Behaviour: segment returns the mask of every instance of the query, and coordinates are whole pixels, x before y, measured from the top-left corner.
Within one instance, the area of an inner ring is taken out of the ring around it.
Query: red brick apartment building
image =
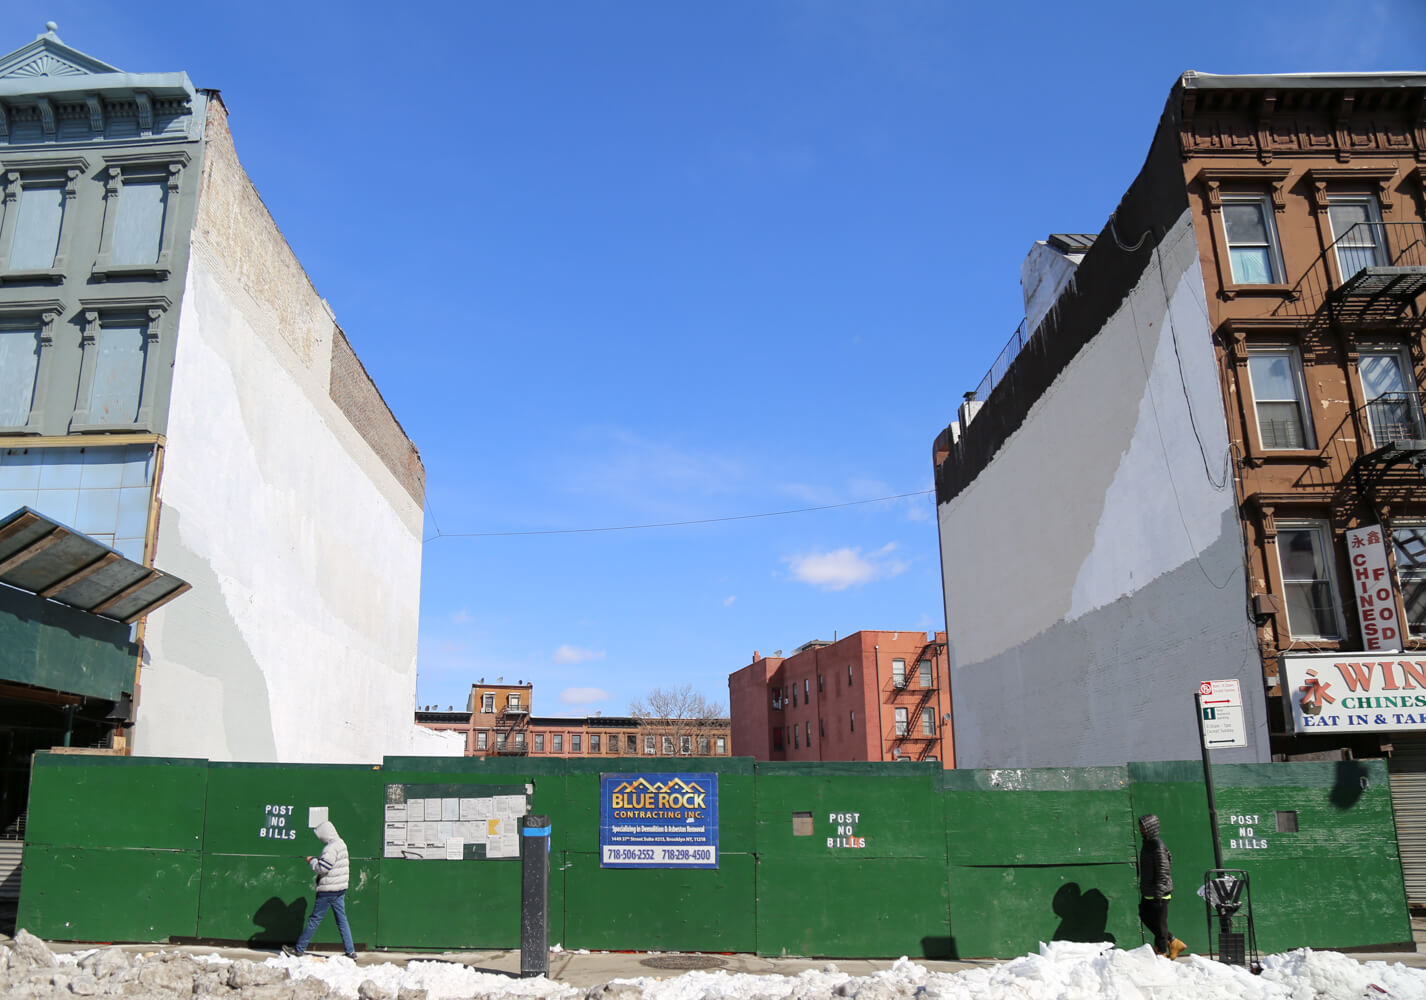
[[[733,754],[764,760],[815,761],[941,761],[946,768],[954,767],[950,690],[946,681],[946,633],[862,630],[837,641],[812,640],[797,649],[791,657],[753,655],[753,662],[728,676]]]
[[[487,684],[482,681],[473,685],[465,711],[421,709],[415,713],[415,722],[430,729],[461,732],[465,737],[465,756],[607,757],[656,756],[728,756],[730,752],[729,719],[656,719],[633,717],[539,717],[532,715],[533,685],[525,682]]]

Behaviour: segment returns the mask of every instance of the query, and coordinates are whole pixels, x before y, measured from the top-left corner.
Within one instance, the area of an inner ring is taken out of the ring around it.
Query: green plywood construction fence
[[[747,759],[387,759],[381,767],[240,764],[39,754],[34,769],[19,925],[54,939],[155,941],[193,937],[270,946],[294,939],[311,905],[312,876],[303,858],[321,847],[307,824],[311,807],[323,808],[348,842],[354,874],[347,907],[360,946],[409,949],[513,948],[519,943],[520,860],[423,860],[383,856],[387,785],[528,789],[531,811],[551,820],[550,940],[569,948],[719,951],[824,956],[1006,957],[1033,950],[1041,939],[1108,940],[1126,948],[1139,946],[1136,815],[1157,812],[1176,862],[1171,927],[1197,952],[1206,946],[1206,913],[1194,890],[1213,857],[1199,762],[1136,764],[1121,768],[943,771],[931,765],[755,763]],[[1378,761],[1339,764],[1224,765],[1215,769],[1225,864],[1250,870],[1260,943],[1265,950],[1394,943],[1410,938],[1385,767]],[[599,865],[600,774],[713,770],[720,780],[720,864],[717,870],[629,870]],[[328,920],[316,942],[336,944],[335,922]]]

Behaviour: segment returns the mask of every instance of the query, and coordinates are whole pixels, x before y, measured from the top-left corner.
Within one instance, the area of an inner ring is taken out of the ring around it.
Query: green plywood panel
[[[1127,788],[1114,791],[948,791],[944,793],[948,856],[951,864],[998,865],[1101,863],[1126,863],[1136,857],[1130,796]]]
[[[944,864],[946,852],[942,798],[937,792],[934,771],[911,765],[840,765],[823,770],[800,767],[757,768],[757,796],[758,852],[761,858],[814,858],[836,862],[858,862],[873,858],[932,858]],[[811,813],[811,835],[799,834],[798,815]]]
[[[836,864],[832,874],[825,857],[763,859],[757,864],[757,950],[759,954],[843,957],[949,957],[951,946],[948,892],[943,859],[870,858]]]
[[[1265,952],[1280,952],[1302,947],[1335,949],[1399,943],[1411,951],[1411,927],[1397,865],[1394,873],[1388,859],[1326,856],[1310,863],[1294,859],[1260,861],[1248,867],[1259,948]],[[1206,924],[1206,909],[1199,919]]]
[[[204,857],[198,911],[198,936],[219,940],[244,941],[255,945],[294,943],[314,900],[314,875],[303,859],[209,854]],[[351,880],[345,904],[355,942],[369,948],[376,942],[381,893],[381,861],[352,859]],[[318,944],[340,944],[334,917],[328,916],[314,940]]]
[[[1007,957],[1035,951],[1039,942],[1055,940],[1110,941],[1123,948],[1134,948],[1142,944],[1137,908],[1137,880],[1134,866],[1123,862],[1116,864],[969,867],[953,866],[949,874],[952,948],[956,958]]]
[[[207,764],[203,761],[157,758],[134,758],[38,753],[32,769],[26,838],[29,845],[197,850],[202,842]]]
[[[613,758],[570,761],[567,773],[564,799],[551,817],[564,832],[563,845],[572,852],[598,852],[600,829],[600,774],[691,772],[718,774],[719,814],[719,855],[753,852],[755,848],[755,778],[751,758]]]
[[[1172,871],[1175,887],[1169,910],[1169,929],[1196,953],[1208,948],[1207,927],[1203,901],[1196,894],[1206,870],[1212,868],[1214,862],[1206,799],[1200,766],[1197,781],[1134,781],[1131,786],[1133,816],[1152,812],[1160,817],[1162,837],[1173,855]],[[1136,864],[1139,842],[1135,825]]]
[[[519,947],[520,929],[521,863],[519,859],[460,861],[391,860],[384,862],[378,942],[381,948],[438,948],[487,949]],[[556,921],[552,919],[550,942],[557,944]]]
[[[370,766],[212,763],[209,769],[205,853],[299,857],[318,853],[322,845],[308,827],[308,807],[327,807],[329,817],[346,843],[352,857],[379,858],[383,852],[384,792],[380,770]],[[291,809],[289,814],[273,816],[275,811]]]
[[[565,945],[566,949],[752,952],[756,950],[755,860],[750,854],[723,854],[719,870],[635,869],[601,869],[598,852],[571,853],[566,857]]]
[[[164,941],[171,937],[191,937],[196,933],[199,891],[200,855],[196,852],[60,847],[26,845],[24,861],[24,873],[17,925],[44,938],[56,940],[131,942]]]

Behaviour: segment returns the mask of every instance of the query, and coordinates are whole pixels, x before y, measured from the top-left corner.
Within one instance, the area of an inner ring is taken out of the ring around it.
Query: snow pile
[[[863,978],[843,973],[833,963],[793,976],[697,971],[666,978],[617,979],[586,989],[542,978],[521,979],[483,972],[452,962],[417,960],[403,966],[387,963],[360,965],[344,957],[271,957],[262,962],[163,951],[136,954],[112,947],[56,956],[41,940],[22,930],[0,950],[0,996],[22,1000],[117,996],[159,1000],[495,1000],[506,998],[548,998],[552,1000],[843,1000],[1170,1000],[1426,1000],[1426,970],[1377,962],[1359,963],[1344,955],[1305,949],[1266,958],[1261,976],[1196,956],[1174,963],[1156,956],[1148,945],[1127,952],[1110,946],[1059,942],[1041,946],[1039,952],[996,965],[940,973],[903,958],[886,970]]]

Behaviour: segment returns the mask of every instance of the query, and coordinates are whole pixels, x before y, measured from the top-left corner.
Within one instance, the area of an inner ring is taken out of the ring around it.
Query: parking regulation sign
[[[1198,694],[1198,706],[1201,718],[1204,745],[1206,749],[1246,747],[1247,743],[1240,684],[1237,679],[1204,681],[1200,683]]]

